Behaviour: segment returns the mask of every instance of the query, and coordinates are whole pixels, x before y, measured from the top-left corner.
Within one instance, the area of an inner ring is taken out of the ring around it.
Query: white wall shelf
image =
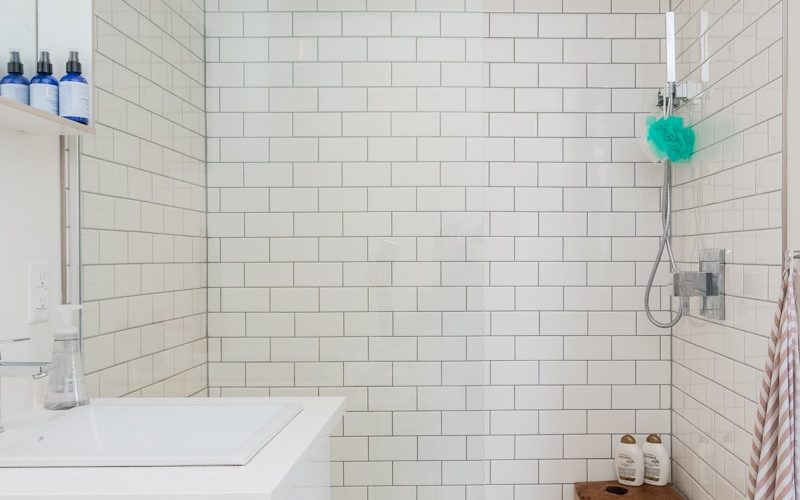
[[[23,104],[18,103],[5,97],[0,97],[0,127],[5,129],[39,135],[49,135],[53,136],[66,135],[94,135],[95,127],[81,124]]]

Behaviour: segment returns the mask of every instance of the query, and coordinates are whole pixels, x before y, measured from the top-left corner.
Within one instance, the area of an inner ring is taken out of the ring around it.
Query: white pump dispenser
[[[59,326],[54,335],[54,346],[53,359],[50,370],[48,388],[45,404],[46,408],[55,410],[71,408],[89,403],[88,396],[83,376],[79,331],[81,306],[69,305],[62,305],[58,307]]]
[[[80,318],[80,312],[83,306],[77,305],[63,304],[57,307],[57,311],[59,323],[54,337],[61,339],[70,339],[77,338],[79,334]]]

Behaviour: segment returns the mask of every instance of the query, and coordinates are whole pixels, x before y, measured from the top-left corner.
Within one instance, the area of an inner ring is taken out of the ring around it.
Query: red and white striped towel
[[[798,344],[798,322],[794,284],[797,273],[790,264],[784,272],[777,310],[774,317],[762,383],[759,392],[759,404],[754,433],[748,485],[748,498],[759,500],[800,500],[799,484],[800,474],[800,456],[795,418],[800,412],[800,401],[795,392],[800,382],[800,370]]]

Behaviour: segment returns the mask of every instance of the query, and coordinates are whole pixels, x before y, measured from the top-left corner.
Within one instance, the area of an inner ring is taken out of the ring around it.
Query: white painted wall
[[[48,360],[51,355],[52,328],[50,323],[27,324],[27,303],[26,262],[34,260],[48,261],[50,270],[50,308],[60,303],[60,206],[59,141],[57,137],[38,137],[0,129],[0,194],[0,234],[4,235],[0,248],[0,339],[32,336],[32,342],[0,347],[3,358],[10,360]],[[4,414],[33,405],[35,398],[33,381],[29,379],[3,379],[0,397],[0,410]]]

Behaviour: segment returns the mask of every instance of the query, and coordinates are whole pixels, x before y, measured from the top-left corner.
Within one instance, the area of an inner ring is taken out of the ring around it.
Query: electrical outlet
[[[49,269],[47,261],[28,261],[27,266],[28,294],[28,323],[35,323],[44,322],[49,320]]]

